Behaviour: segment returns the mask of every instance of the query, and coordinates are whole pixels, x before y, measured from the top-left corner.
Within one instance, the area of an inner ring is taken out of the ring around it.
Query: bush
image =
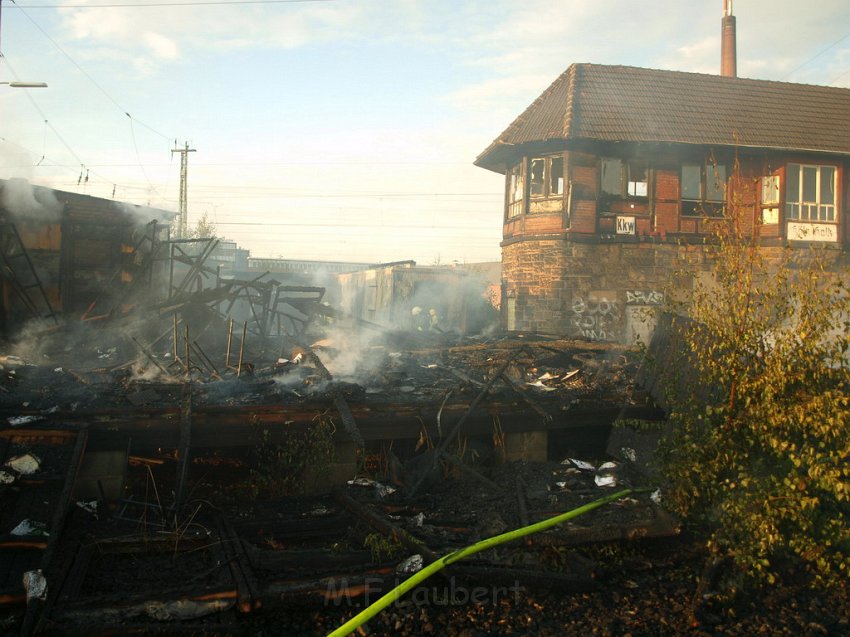
[[[660,449],[661,471],[669,490],[668,500],[679,514],[705,525],[710,533],[710,549],[732,557],[747,575],[764,582],[774,582],[782,564],[802,565],[818,585],[847,582],[850,560],[850,330],[848,315],[847,273],[830,272],[828,257],[837,252],[814,248],[784,250],[778,260],[741,232],[743,206],[734,201],[727,216],[717,227],[713,281],[695,283],[688,299],[674,310],[691,318],[677,320],[685,359],[670,367],[667,397],[671,428]]]

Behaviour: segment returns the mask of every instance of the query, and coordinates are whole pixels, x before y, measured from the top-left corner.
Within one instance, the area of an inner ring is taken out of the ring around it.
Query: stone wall
[[[608,341],[632,343],[637,339],[647,343],[653,327],[653,310],[663,304],[668,296],[684,297],[697,279],[710,276],[713,246],[700,244],[678,244],[667,242],[580,242],[573,239],[544,237],[519,240],[503,244],[502,257],[505,296],[512,301],[505,305],[505,325],[519,331],[529,331]],[[824,252],[834,269],[848,268],[850,257],[847,252],[837,249],[829,249]],[[787,248],[764,246],[769,262],[780,263]]]

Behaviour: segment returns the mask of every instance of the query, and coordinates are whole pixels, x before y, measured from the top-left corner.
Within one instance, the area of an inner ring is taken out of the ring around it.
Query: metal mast
[[[176,148],[171,151],[173,153],[180,153],[181,157],[179,204],[179,208],[177,224],[177,238],[186,238],[188,234],[187,203],[187,188],[188,152],[196,152],[195,148],[190,150],[188,142],[185,142],[184,148]]]

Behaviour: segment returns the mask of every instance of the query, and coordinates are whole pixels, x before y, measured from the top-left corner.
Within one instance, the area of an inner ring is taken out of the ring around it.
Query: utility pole
[[[179,197],[179,210],[177,224],[177,238],[186,238],[188,234],[187,205],[187,188],[188,152],[196,152],[195,148],[190,150],[188,142],[185,142],[184,148],[176,148],[171,151],[173,153],[177,152],[181,154],[180,186]]]

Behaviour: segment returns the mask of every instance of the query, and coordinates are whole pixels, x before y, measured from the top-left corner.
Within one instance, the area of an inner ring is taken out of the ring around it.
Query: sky
[[[422,265],[499,261],[504,176],[473,166],[474,159],[572,62],[615,64],[719,74],[722,0],[169,0],[0,0],[0,81],[46,81],[48,88],[22,89],[0,85],[0,178],[24,178],[35,184],[174,211],[179,207],[180,149],[188,146],[188,225],[205,215],[216,224],[217,234],[236,241],[257,257],[375,262],[411,259]],[[850,3],[846,0],[736,0],[738,76],[850,88]]]

